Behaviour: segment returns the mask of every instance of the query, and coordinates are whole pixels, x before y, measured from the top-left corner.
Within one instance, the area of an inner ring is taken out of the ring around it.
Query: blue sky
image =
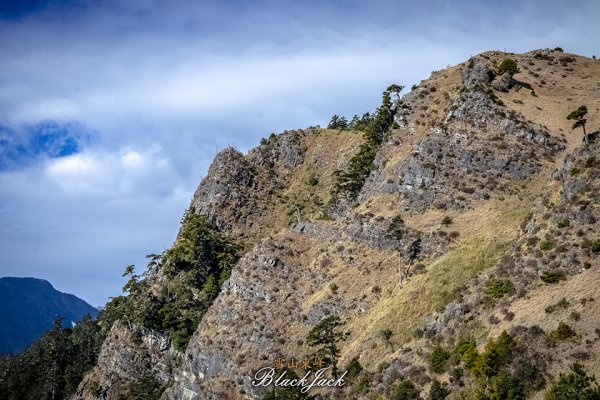
[[[121,292],[123,267],[132,263],[143,269],[145,254],[160,252],[173,243],[181,216],[216,152],[230,144],[245,152],[271,133],[326,123],[333,113],[350,116],[375,109],[382,91],[390,82],[411,86],[438,70],[486,50],[524,51],[559,46],[572,53],[600,56],[597,39],[600,35],[600,4],[596,1],[451,1],[124,1],[36,1],[0,2],[0,257],[0,276],[32,276],[48,279],[57,289],[76,294],[97,306]]]

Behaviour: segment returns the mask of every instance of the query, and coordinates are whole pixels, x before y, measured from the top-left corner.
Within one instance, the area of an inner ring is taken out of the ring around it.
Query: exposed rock
[[[512,87],[514,82],[512,78],[509,73],[505,73],[502,75],[497,77],[493,80],[492,85],[493,89],[498,90],[496,91],[507,92]]]
[[[491,62],[480,56],[475,56],[467,62],[467,65],[462,68],[461,75],[462,81],[464,85],[469,86],[478,83],[488,85],[494,78],[495,74]]]
[[[168,336],[140,327],[134,324],[128,326],[117,321],[112,327],[108,336],[103,343],[96,367],[92,371],[83,381],[77,393],[72,399],[93,399],[98,398],[109,399],[116,398],[121,395],[124,386],[130,383],[132,379],[148,376],[163,384],[171,382],[173,370],[181,363],[182,353],[173,348]]]

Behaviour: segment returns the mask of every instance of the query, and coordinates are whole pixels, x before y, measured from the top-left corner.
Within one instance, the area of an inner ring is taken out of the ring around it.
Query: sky
[[[572,53],[600,56],[600,1],[582,1],[302,1],[64,0],[0,1],[0,276],[32,276],[49,280],[58,290],[72,293],[98,307],[121,292],[124,266],[135,264],[139,273],[145,268],[145,255],[166,250],[175,238],[183,212],[216,153],[229,145],[245,152],[273,132],[326,124],[333,113],[351,117],[377,108],[383,91],[391,82],[411,87],[435,71],[459,63],[484,50],[519,52],[559,46]]]

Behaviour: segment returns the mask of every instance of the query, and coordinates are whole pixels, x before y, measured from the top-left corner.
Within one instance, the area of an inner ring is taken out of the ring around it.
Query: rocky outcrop
[[[117,321],[112,327],[107,337],[104,341],[98,358],[97,365],[86,377],[80,386],[77,394],[71,400],[86,399],[115,399],[123,396],[131,382],[143,378],[149,379],[159,385],[166,385],[171,381],[173,372],[181,362],[182,353],[174,349],[168,336],[159,333],[133,324],[127,325]]]
[[[463,85],[468,86],[475,84],[482,84],[487,85],[494,79],[495,75],[491,62],[481,56],[477,56],[470,59],[462,69],[461,73],[461,77]]]

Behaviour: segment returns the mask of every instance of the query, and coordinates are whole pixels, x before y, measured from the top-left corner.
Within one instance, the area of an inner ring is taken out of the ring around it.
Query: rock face
[[[492,83],[492,85],[493,89],[502,92],[508,92],[508,91],[513,85],[513,81],[512,77],[507,73],[504,73],[504,74],[496,78]]]
[[[600,79],[598,63],[578,56],[574,65],[553,58],[552,52],[517,55],[492,52],[477,56],[465,63],[433,74],[398,102],[394,126],[378,149],[371,172],[354,203],[337,214],[331,212],[331,194],[336,182],[336,171],[345,170],[363,142],[361,133],[313,129],[293,131],[271,136],[246,155],[229,148],[218,154],[190,203],[195,212],[208,215],[220,229],[244,243],[245,252],[200,323],[184,354],[175,353],[156,333],[115,325],[103,347],[102,360],[86,381],[117,382],[124,375],[150,375],[167,386],[162,399],[260,399],[267,389],[250,384],[257,369],[274,365],[276,358],[305,357],[317,351],[306,340],[308,332],[328,314],[341,317],[346,340],[341,344],[340,365],[345,368],[354,357],[363,366],[367,389],[350,386],[334,394],[340,398],[393,398],[395,385],[402,379],[410,379],[425,398],[433,381],[448,378],[429,369],[429,356],[436,344],[452,347],[462,337],[475,337],[480,350],[501,326],[521,342],[531,342],[531,348],[520,347],[514,365],[532,360],[548,383],[568,366],[570,344],[547,349],[547,335],[539,329],[555,330],[556,315],[543,311],[531,317],[526,310],[542,306],[527,299],[544,299],[556,295],[541,278],[549,270],[561,276],[560,291],[580,305],[576,311],[595,321],[588,296],[582,304],[571,288],[583,274],[600,283],[600,276],[592,274],[600,268],[598,226],[598,138],[586,148],[576,138],[564,134],[570,127],[563,115],[567,107],[554,100],[589,76]],[[583,340],[574,345],[588,368],[600,365],[600,348],[591,325],[575,322]],[[520,64],[519,86],[512,87],[506,76],[495,76],[495,65],[510,56]],[[476,379],[449,380],[448,386],[455,394],[476,384]],[[541,75],[549,86],[536,88],[536,96],[517,88],[535,85]],[[581,102],[597,102],[597,91],[578,91]],[[570,80],[567,86],[553,79],[563,74]],[[322,398],[330,398],[330,392],[314,392]],[[587,124],[600,124],[596,115]],[[91,398],[110,398],[109,392]],[[565,357],[552,357],[557,350]]]
[[[72,399],[109,399],[118,398],[126,391],[126,387],[131,384],[133,378],[149,378],[153,382],[164,385],[171,381],[174,368],[181,363],[181,353],[173,348],[168,336],[134,325],[129,325],[117,322],[112,327],[103,344],[96,367],[85,377],[79,391]]]

